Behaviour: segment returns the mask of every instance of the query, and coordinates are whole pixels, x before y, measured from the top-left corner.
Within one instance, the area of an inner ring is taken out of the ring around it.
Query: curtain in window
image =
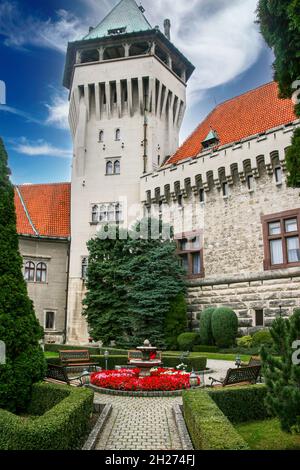
[[[278,240],[271,240],[270,243],[271,263],[272,265],[283,264],[283,253],[282,240],[280,239]]]
[[[293,262],[299,262],[300,260],[299,240],[299,238],[297,237],[291,237],[287,239],[287,240],[288,262],[292,263]]]
[[[35,265],[34,263],[29,261],[30,262],[26,262],[25,267],[25,276],[24,276],[26,281],[30,281],[30,282],[34,281],[35,273]]]
[[[46,282],[47,272],[47,267],[45,263],[38,263],[36,270],[36,282],[44,283]]]
[[[192,265],[193,273],[194,274],[200,274],[201,270],[201,264],[200,255],[198,252],[197,254],[193,254],[192,259],[193,267]]]
[[[46,312],[46,316],[45,327],[47,329],[54,329],[54,325],[55,313],[51,311],[47,311],[49,312]]]

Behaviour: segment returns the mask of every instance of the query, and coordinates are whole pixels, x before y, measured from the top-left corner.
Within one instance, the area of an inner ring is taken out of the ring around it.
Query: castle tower
[[[178,146],[179,132],[186,105],[186,84],[195,67],[170,43],[170,20],[164,21],[165,35],[157,27],[153,28],[144,16],[144,9],[133,0],[121,0],[106,17],[81,40],[69,43],[65,67],[64,84],[70,91],[70,105],[69,120],[74,149],[71,198],[71,245],[68,296],[68,342],[86,342],[88,337],[86,324],[82,314],[82,301],[85,289],[84,274],[87,258],[87,241],[94,236],[99,225],[111,221],[128,226],[141,215],[140,196],[140,177],[144,174],[153,171],[175,152]]]

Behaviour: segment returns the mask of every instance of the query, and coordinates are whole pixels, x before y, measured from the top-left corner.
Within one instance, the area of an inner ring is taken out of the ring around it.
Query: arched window
[[[29,261],[25,263],[25,280],[29,282],[33,282],[35,277],[35,265],[33,262]]]
[[[116,141],[120,141],[121,134],[120,133],[120,129],[116,129],[115,135],[115,139]]]
[[[83,259],[82,257],[81,272],[81,278],[84,280],[88,279],[87,278],[88,259],[89,258],[85,257]]]
[[[46,283],[47,277],[47,267],[45,263],[41,262],[37,264],[36,269],[36,282],[42,283]]]
[[[95,204],[92,208],[92,222],[98,222],[99,219],[98,214],[98,206],[96,205]]]
[[[105,131],[101,130],[99,132],[99,142],[103,142],[104,140],[104,132]]]
[[[108,161],[106,164],[106,174],[109,175],[113,174],[113,165],[111,161]]]
[[[118,160],[117,159],[114,163],[114,174],[120,174],[120,161]]]

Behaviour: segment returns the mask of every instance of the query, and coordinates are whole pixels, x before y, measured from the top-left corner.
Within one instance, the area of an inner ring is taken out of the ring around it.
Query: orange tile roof
[[[19,234],[40,236],[45,237],[57,237],[66,238],[70,236],[70,210],[71,188],[70,183],[58,183],[54,184],[22,185],[16,187],[15,192],[15,203],[17,218],[17,230]]]
[[[246,137],[262,133],[278,126],[290,123],[296,120],[294,112],[294,105],[290,99],[278,99],[278,86],[276,82],[271,82],[233,98],[218,105],[204,120],[187,139],[171,158],[165,163],[173,164],[190,157],[195,157],[202,149],[202,143],[211,129],[217,132],[219,139],[221,145],[237,142]]]

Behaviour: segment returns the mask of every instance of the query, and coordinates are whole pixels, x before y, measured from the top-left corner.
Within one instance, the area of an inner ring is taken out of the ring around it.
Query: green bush
[[[248,335],[238,338],[236,342],[237,342],[238,347],[245,348],[251,348],[252,344],[253,344],[253,340],[252,336]]]
[[[179,294],[176,298],[171,304],[170,310],[166,316],[165,321],[165,325],[164,329],[165,335],[165,340],[166,346],[168,350],[177,350],[178,348],[177,337],[186,330],[187,324],[187,311],[186,302],[184,294]]]
[[[16,227],[16,216],[14,200],[14,188],[10,180],[10,171],[8,167],[8,157],[2,140],[0,137],[0,340],[6,344],[6,362],[0,366],[0,407],[12,412],[25,411],[30,400],[33,384],[43,378],[46,365],[43,352],[39,343],[43,336],[43,331],[35,314],[33,303],[28,295],[26,283],[23,274],[23,260],[19,251],[19,239]]]
[[[214,340],[212,332],[212,328],[211,321],[212,315],[215,309],[214,307],[210,307],[203,310],[200,315],[200,320],[199,324],[200,332],[200,340],[201,344],[206,345],[212,345],[214,344]]]
[[[193,346],[199,344],[200,338],[199,339],[199,334],[194,332],[187,332],[179,335],[177,339],[178,346],[181,352],[182,351],[192,351]]]
[[[209,394],[202,390],[198,391],[190,391],[183,391],[183,406],[185,421],[195,449],[198,450],[245,450],[249,447],[243,439],[235,429],[227,418],[218,407]]]
[[[184,360],[184,362],[187,366],[187,370],[190,371],[193,369],[196,371],[205,370],[206,368],[207,358],[201,356],[195,357],[190,357]],[[128,361],[127,354],[125,357],[124,355],[120,356],[113,355],[109,356],[108,363],[108,369],[114,369],[118,365],[127,365]],[[163,354],[163,365],[166,367],[176,367],[181,362],[178,356],[168,356]],[[98,356],[91,356],[92,361],[97,363],[100,367],[105,368],[105,360],[104,356]],[[59,358],[50,357],[46,359],[49,364],[60,364]]]
[[[196,345],[194,346],[193,347],[193,352],[211,352],[209,353],[219,352],[219,348],[217,346],[205,345]]]
[[[221,307],[214,310],[211,321],[212,323],[212,330],[213,336],[217,346],[225,348],[230,347],[235,344],[236,339],[238,330],[238,320],[236,315],[234,311],[227,307]]]
[[[65,386],[42,383],[33,385],[32,401],[29,409],[37,416],[25,417],[21,417],[4,410],[0,410],[0,450],[68,450],[81,448],[83,444],[83,440],[89,428],[89,419],[93,410],[93,391],[83,388],[76,388]]]
[[[225,415],[232,423],[238,423],[266,419],[270,417],[264,402],[267,392],[267,388],[263,385],[252,385],[250,386],[237,386],[228,388],[214,389],[208,392],[210,396]]]
[[[268,346],[272,346],[273,344],[273,340],[271,334],[269,330],[259,330],[252,336],[253,344],[253,346],[259,347],[263,345]]]

